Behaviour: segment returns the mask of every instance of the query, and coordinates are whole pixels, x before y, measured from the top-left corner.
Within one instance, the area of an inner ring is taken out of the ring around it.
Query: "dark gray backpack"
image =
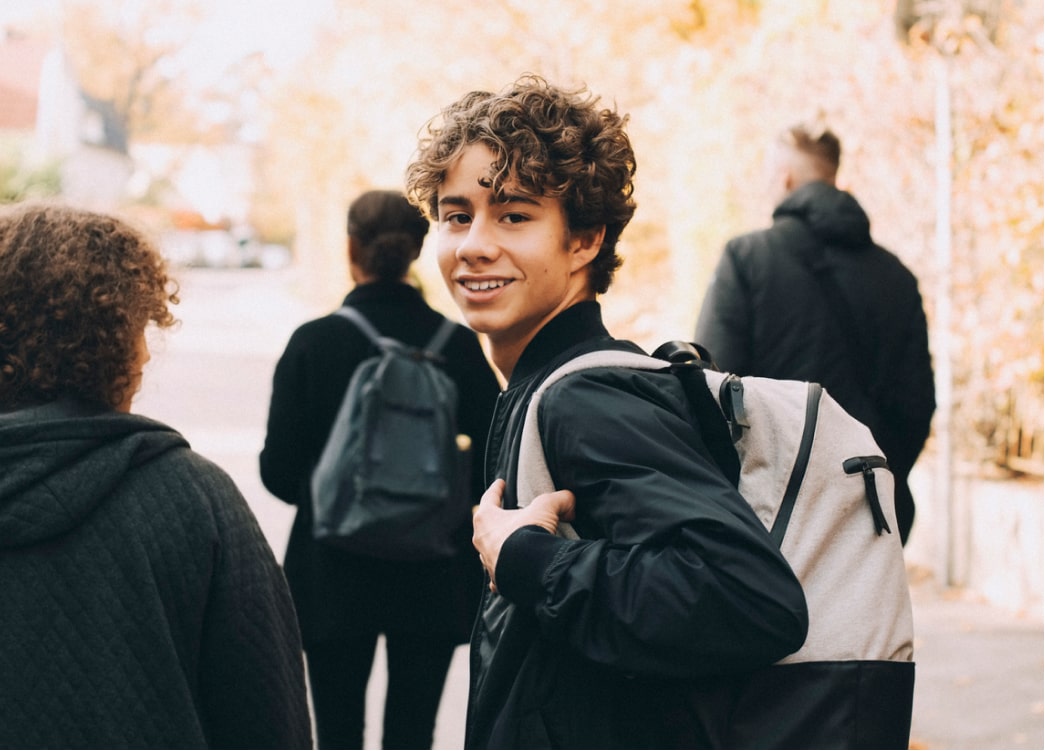
[[[360,364],[353,374],[321,456],[311,478],[314,538],[357,554],[392,560],[430,560],[448,557],[457,552],[456,535],[469,518],[470,502],[466,490],[469,472],[467,447],[459,446],[456,425],[458,394],[454,381],[435,363],[457,324],[446,319],[423,350],[381,335],[359,311],[344,305],[336,313],[353,322],[381,351]]]

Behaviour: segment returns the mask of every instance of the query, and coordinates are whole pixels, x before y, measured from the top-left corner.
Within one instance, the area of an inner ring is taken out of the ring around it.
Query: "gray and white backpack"
[[[520,450],[517,490],[520,507],[553,488],[538,430],[538,408],[543,392],[559,379],[584,369],[610,367],[674,371],[682,380],[711,453],[717,458],[721,455],[707,438],[709,426],[731,439],[739,467],[718,462],[774,538],[804,588],[809,614],[808,636],[803,648],[758,674],[738,694],[729,735],[720,739],[726,747],[907,747],[913,699],[913,620],[906,570],[895,518],[892,475],[869,429],[846,412],[819,384],[716,373],[688,343],[670,342],[651,356],[616,350],[602,350],[579,356],[557,369],[537,388],[528,407]],[[570,525],[562,524],[560,534],[577,538]]]

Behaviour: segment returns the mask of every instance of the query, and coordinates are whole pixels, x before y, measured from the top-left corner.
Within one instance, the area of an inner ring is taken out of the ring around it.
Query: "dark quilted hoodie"
[[[226,473],[194,452],[175,430],[146,418],[66,404],[0,414],[0,746],[84,748],[311,748],[298,629],[284,578],[248,506]]]

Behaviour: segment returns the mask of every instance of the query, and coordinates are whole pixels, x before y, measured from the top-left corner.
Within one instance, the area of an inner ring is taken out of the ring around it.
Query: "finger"
[[[560,519],[567,521],[572,521],[575,516],[575,504],[576,500],[574,494],[569,491],[558,491],[556,494],[557,511]]]
[[[575,495],[566,489],[543,494],[534,499],[533,505],[545,512],[553,514],[557,518],[569,521],[574,518],[575,504]]]
[[[492,505],[501,508],[504,491],[506,486],[505,480],[499,478],[495,480],[483,494],[480,500],[480,506],[484,505]]]
[[[555,535],[561,521],[573,519],[573,494],[569,491],[563,490],[542,494],[536,498],[524,511],[526,523],[540,526]]]

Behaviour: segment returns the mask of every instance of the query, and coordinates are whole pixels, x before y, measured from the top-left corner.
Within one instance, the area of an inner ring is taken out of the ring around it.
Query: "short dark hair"
[[[362,194],[351,203],[347,215],[347,234],[357,241],[352,259],[367,275],[382,280],[398,280],[405,276],[411,263],[418,257],[430,222],[419,209],[408,201],[401,192],[389,190],[371,190]]]
[[[597,106],[599,99],[583,88],[569,91],[549,84],[539,76],[526,75],[498,94],[474,90],[449,106],[427,124],[416,158],[407,168],[407,194],[433,218],[437,217],[437,195],[448,170],[467,146],[478,143],[490,148],[496,156],[489,177],[494,194],[502,194],[508,185],[534,195],[562,198],[570,231],[578,232],[605,227],[605,236],[596,258],[591,262],[590,285],[595,293],[605,292],[622,261],[616,252],[617,241],[635,212],[634,192],[635,157],[625,128],[627,117]]]
[[[156,246],[141,233],[117,218],[55,204],[25,204],[0,211],[0,407],[10,409],[44,403],[68,396],[112,408],[121,405],[135,384],[133,369],[142,333],[150,321],[167,328],[176,322],[167,305],[177,302],[177,285],[168,277],[165,262]]]
[[[798,124],[786,129],[781,135],[780,139],[783,144],[808,157],[812,164],[816,173],[833,181],[840,166],[841,146],[839,139],[831,130],[821,125]]]

